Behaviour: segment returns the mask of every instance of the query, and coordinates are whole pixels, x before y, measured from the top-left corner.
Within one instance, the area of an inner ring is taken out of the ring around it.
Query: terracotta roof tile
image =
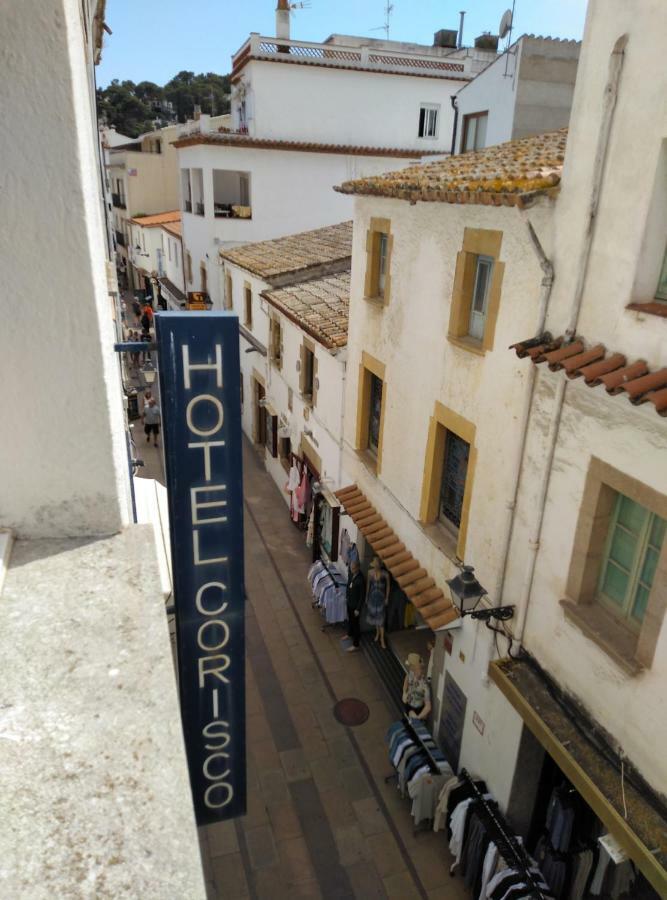
[[[601,377],[600,381],[605,387],[608,393],[612,394],[616,394],[621,392],[625,383],[635,378],[641,377],[648,373],[648,368],[644,360],[640,360],[632,364],[621,368]]]
[[[231,132],[213,132],[204,134],[198,133],[184,136],[173,142],[173,146],[181,148],[197,145],[213,145],[289,151],[350,155],[355,156],[370,156],[414,159],[438,153],[441,151],[426,151],[419,149],[327,143],[308,141],[295,141],[267,138],[258,138]]]
[[[176,236],[180,237],[182,233],[182,224],[180,220],[179,221],[169,222],[162,225],[163,229]]]
[[[549,334],[519,342],[510,346],[519,358],[529,357],[536,366],[546,360],[552,371],[563,370],[569,378],[583,376],[585,384],[591,388],[602,384],[610,395],[626,394],[633,404],[638,405],[648,402],[652,403],[660,415],[667,416],[667,366],[651,373],[645,360],[637,360],[629,365],[623,353],[613,353],[607,356],[603,344],[596,344],[585,350],[583,339],[567,342],[564,335],[552,341]],[[546,338],[556,348],[546,353],[541,352]]]
[[[605,347],[600,344],[593,347],[588,350],[567,358],[563,363],[563,367],[570,378],[580,377],[582,368],[605,357]]]
[[[488,205],[524,205],[535,195],[556,188],[560,182],[567,137],[567,128],[504,143],[473,152],[460,154],[430,163],[415,165],[390,173],[348,181],[334,189],[342,193],[392,197],[413,202],[417,200],[454,203],[472,203]]]
[[[574,341],[552,351],[545,353],[544,356],[549,368],[553,371],[557,371],[564,367],[564,361],[571,357],[581,354],[584,349],[583,343],[579,341]]]
[[[262,296],[274,307],[301,328],[329,349],[341,348],[347,345],[350,286],[350,273],[349,271],[262,292]]]
[[[405,547],[405,546],[368,501],[355,484],[335,492],[345,511],[360,528],[365,521],[367,530],[365,536],[375,552],[383,559],[387,568],[398,581],[417,608],[428,625],[434,629],[441,628],[458,618],[459,614],[449,598],[435,584],[434,580]],[[372,538],[373,525],[368,525],[369,521],[377,517],[391,532],[376,543]]]
[[[352,221],[338,224],[275,239],[247,244],[237,247],[220,251],[220,257],[267,280],[280,275],[304,272],[329,263],[351,259],[352,247]]]
[[[620,353],[615,353],[610,356],[591,365],[586,366],[581,369],[581,375],[583,375],[586,382],[589,386],[595,386],[602,383],[600,378],[604,375],[614,371],[626,365],[626,357]]]
[[[152,215],[131,218],[130,221],[135,224],[145,227],[152,227],[168,223],[181,222],[181,214],[180,210],[176,210]]]
[[[649,402],[653,403],[658,413],[662,416],[667,416],[667,388],[650,392],[644,397],[642,402]]]

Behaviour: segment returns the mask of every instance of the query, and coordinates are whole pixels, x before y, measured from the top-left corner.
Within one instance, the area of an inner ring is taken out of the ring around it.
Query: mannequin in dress
[[[381,648],[386,649],[385,636],[385,625],[386,611],[388,603],[390,582],[387,573],[382,570],[381,563],[379,557],[374,557],[369,570],[366,591],[366,618],[368,623],[376,628],[374,642],[380,642]]]
[[[408,670],[404,680],[402,697],[405,709],[409,716],[423,720],[427,719],[431,711],[430,689],[424,673],[424,665],[421,655],[414,653],[410,653],[406,662]]]

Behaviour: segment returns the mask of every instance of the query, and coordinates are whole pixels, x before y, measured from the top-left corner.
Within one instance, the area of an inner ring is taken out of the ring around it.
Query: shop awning
[[[573,709],[574,703],[567,700],[557,686],[528,659],[492,661],[489,668],[490,677],[517,711],[526,725],[661,897],[667,897],[667,826],[658,800],[652,804],[650,788],[642,792],[626,777],[622,781],[620,771],[609,759],[601,742],[592,743],[593,723],[588,721],[583,711]]]
[[[357,485],[352,485],[334,492],[345,511],[352,519],[374,551],[383,561],[385,565],[430,628],[434,630],[446,626],[459,617],[459,613],[452,602],[436,584],[434,580],[406,548],[388,524],[370,503]]]
[[[165,277],[160,277],[158,280],[163,289],[168,292],[176,303],[180,303],[184,302],[186,298],[184,292],[178,288],[175,284]]]

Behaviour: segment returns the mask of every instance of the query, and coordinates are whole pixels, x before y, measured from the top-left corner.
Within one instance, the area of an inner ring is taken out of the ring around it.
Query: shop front
[[[620,763],[617,750],[611,747],[598,725],[542,671],[535,661],[527,656],[520,659],[491,662],[488,676],[525,725],[509,801],[509,813],[555,897],[576,900],[596,897],[605,900],[654,900],[667,897],[667,808],[628,763]]]

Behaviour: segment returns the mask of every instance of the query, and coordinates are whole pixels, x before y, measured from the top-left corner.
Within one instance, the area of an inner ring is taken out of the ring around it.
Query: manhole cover
[[[334,716],[340,723],[346,726],[358,726],[364,723],[368,720],[370,714],[368,706],[363,702],[354,698],[346,698],[336,703],[333,709]]]

